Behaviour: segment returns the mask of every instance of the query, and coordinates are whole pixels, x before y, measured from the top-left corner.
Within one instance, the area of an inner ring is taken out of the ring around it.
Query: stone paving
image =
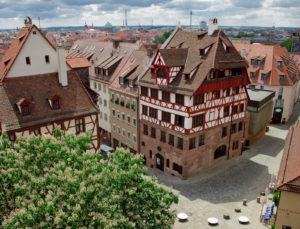
[[[217,164],[213,167],[209,168],[186,180],[182,180],[176,177],[165,174],[157,169],[148,169],[149,175],[156,176],[159,183],[173,188],[174,192],[179,195],[179,204],[172,207],[178,212],[185,212],[189,217],[188,221],[183,223],[176,221],[174,228],[176,229],[191,228],[189,229],[199,228],[204,229],[213,227],[208,225],[207,220],[210,217],[215,217],[219,219],[219,224],[213,228],[230,229],[237,229],[241,228],[250,229],[270,228],[270,225],[263,225],[259,220],[261,205],[256,202],[256,198],[260,196],[260,194],[268,185],[271,179],[272,174],[277,175],[282,155],[286,136],[289,128],[299,117],[300,111],[300,103],[297,102],[293,116],[287,125],[271,125],[268,133],[261,139],[252,145],[249,150],[244,151],[242,156]],[[240,215],[247,216],[250,220],[250,224],[246,225],[240,225],[237,219]],[[230,215],[230,220],[223,219],[224,212]],[[247,199],[248,203],[246,207],[242,205],[243,199]],[[234,208],[241,208],[241,213],[235,213]]]

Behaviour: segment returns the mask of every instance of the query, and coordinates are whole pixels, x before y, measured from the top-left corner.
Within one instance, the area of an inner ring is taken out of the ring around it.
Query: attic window
[[[26,98],[22,98],[17,101],[19,102],[16,102],[17,107],[22,116],[26,116],[30,115],[30,102],[25,99]]]
[[[251,59],[251,65],[254,65],[255,63],[255,59]]]
[[[200,56],[204,56],[205,54],[205,49],[200,49]]]
[[[230,53],[230,47],[226,46],[226,53]]]
[[[120,85],[124,85],[124,77],[119,77],[119,83]]]
[[[33,31],[33,34],[36,35],[36,31]]]
[[[45,61],[47,65],[48,63],[49,65],[50,61],[49,55],[45,55]]]
[[[257,60],[257,66],[260,66],[261,64],[261,60]]]
[[[153,66],[151,66],[150,69],[151,69],[151,73],[154,74],[155,74],[155,70]]]
[[[26,116],[30,115],[29,108],[29,104],[23,104],[25,105],[21,105],[21,112],[22,116]]]
[[[184,74],[185,80],[189,80],[190,78],[190,74]]]
[[[282,66],[282,61],[277,61],[277,67],[281,68]]]
[[[52,110],[59,110],[60,108],[60,101],[59,96],[55,95],[50,99],[48,101]]]
[[[133,80],[129,80],[129,87],[132,88],[134,87]]]
[[[197,35],[198,40],[200,40],[204,37],[205,33],[203,34],[201,34]]]
[[[25,60],[26,58],[26,64],[29,65],[31,64],[30,57],[26,57]]]

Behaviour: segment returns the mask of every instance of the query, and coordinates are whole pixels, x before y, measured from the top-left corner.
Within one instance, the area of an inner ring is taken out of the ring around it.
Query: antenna
[[[190,11],[190,29],[192,29],[192,11]]]
[[[41,29],[40,24],[40,17],[38,17],[39,25],[39,29]]]
[[[125,27],[127,27],[128,26],[127,21],[127,9],[125,9]]]

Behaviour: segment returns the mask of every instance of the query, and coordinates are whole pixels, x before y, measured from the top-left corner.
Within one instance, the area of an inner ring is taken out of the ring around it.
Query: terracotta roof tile
[[[91,66],[90,62],[86,59],[88,58],[82,57],[77,57],[75,58],[70,58],[66,59],[66,61],[68,65],[71,69],[75,69],[86,68]]]

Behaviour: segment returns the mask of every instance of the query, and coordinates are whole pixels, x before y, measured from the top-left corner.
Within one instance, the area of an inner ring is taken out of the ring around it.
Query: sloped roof
[[[3,80],[10,70],[13,64],[23,47],[30,34],[33,29],[36,29],[49,44],[54,50],[56,49],[49,41],[39,29],[34,25],[30,26],[21,28],[18,33],[16,37],[9,48],[5,53],[4,57],[1,59],[0,64],[0,82],[3,81]],[[4,63],[8,60],[9,60],[6,64]]]
[[[186,61],[188,50],[188,48],[182,48],[184,49],[178,48],[180,49],[174,48],[170,49],[160,49],[159,51],[163,59],[168,67],[175,66],[184,66]]]
[[[86,68],[91,66],[90,62],[86,59],[88,58],[82,57],[77,57],[75,58],[70,58],[66,59],[66,61],[68,65],[71,69],[75,69]]]
[[[300,121],[298,121],[295,126],[291,128],[287,136],[284,150],[282,158],[278,175],[278,189],[286,191],[292,191],[299,192],[300,194],[300,155],[299,151],[300,147]]]
[[[58,73],[54,73],[12,78],[6,78],[0,86],[0,94],[1,98],[0,107],[0,120],[6,131],[12,130],[24,127],[28,127],[53,121],[56,121],[74,117],[93,113],[97,113],[97,107],[93,102],[81,81],[78,75],[75,71],[68,71],[68,88],[64,88],[60,86],[58,78]],[[25,99],[30,102],[30,116],[22,116],[15,105],[21,98]],[[60,110],[56,111],[52,110],[49,104],[48,99],[54,95],[58,95],[60,99]]]
[[[236,43],[234,44],[239,53],[243,48],[246,54],[245,58],[249,64],[249,68],[247,69],[249,76],[251,72],[258,71],[257,74],[254,78],[250,78],[251,83],[261,84],[265,85],[276,86],[289,86],[294,85],[297,80],[299,73],[299,69],[296,63],[293,58],[288,52],[285,48],[278,45],[274,46],[253,44]],[[260,56],[265,57],[262,63],[259,67],[251,65],[251,59],[255,59]],[[261,79],[261,73],[269,73],[269,74],[265,81]],[[282,67],[277,67],[277,61],[282,61]],[[284,75],[284,80],[279,80],[279,76],[280,74]],[[295,74],[295,77],[291,78],[290,73]]]
[[[178,74],[171,84],[168,85],[168,89],[177,91],[177,90],[184,94],[191,95],[199,88],[211,69],[238,68],[248,67],[248,65],[240,55],[222,30],[217,30],[210,36],[205,32],[194,31],[177,28],[175,32],[171,35],[171,39],[164,43],[163,47],[166,49],[176,50],[173,47],[179,44],[182,44],[180,49],[185,49],[187,52],[186,60],[182,70]],[[155,77],[151,73],[149,68],[140,78],[139,84],[144,86],[159,87],[156,83]],[[189,80],[185,80],[184,73],[190,73],[195,67],[199,66],[193,77]],[[208,51],[204,56],[200,56],[200,49],[206,48],[209,47]],[[226,44],[230,48],[230,52],[228,54],[225,50],[222,43]]]

